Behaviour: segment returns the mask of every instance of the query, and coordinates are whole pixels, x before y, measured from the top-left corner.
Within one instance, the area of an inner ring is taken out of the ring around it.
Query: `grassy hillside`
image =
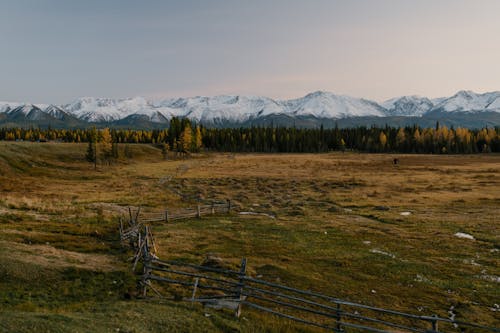
[[[401,165],[393,166],[391,155],[328,154],[314,155],[202,155],[183,160],[162,160],[161,150],[145,145],[131,145],[133,159],[122,158],[112,166],[99,166],[96,171],[84,159],[86,145],[53,143],[0,143],[0,331],[101,332],[158,332],[267,331],[271,332],[310,331],[303,327],[244,309],[243,318],[234,319],[230,312],[212,310],[168,300],[160,302],[137,299],[135,279],[126,260],[129,256],[119,245],[116,218],[130,204],[151,211],[194,205],[196,199],[211,201],[231,198],[240,210],[275,215],[275,219],[262,215],[228,215],[153,226],[162,259],[182,258],[201,263],[207,254],[218,255],[230,265],[237,265],[242,257],[247,257],[250,274],[266,280],[318,291],[353,301],[425,315],[436,313],[445,317],[452,306],[458,318],[499,327],[498,311],[493,311],[500,297],[499,278],[500,155],[442,156],[398,155]],[[455,237],[456,232],[470,233],[476,240]]]

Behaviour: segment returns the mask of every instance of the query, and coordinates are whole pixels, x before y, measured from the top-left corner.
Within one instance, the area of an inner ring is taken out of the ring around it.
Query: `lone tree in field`
[[[109,128],[105,128],[101,131],[100,136],[101,136],[100,149],[102,160],[107,162],[109,164],[111,157],[112,159],[113,153],[113,142],[111,134],[109,130]]]
[[[88,146],[86,152],[85,158],[88,162],[92,162],[91,163],[95,161],[95,150],[94,143],[91,141],[89,141]]]
[[[191,127],[189,123],[187,123],[186,126],[180,136],[180,148],[179,146],[181,152],[186,153],[191,151],[192,141],[192,131]]]
[[[88,146],[85,157],[88,162],[94,163],[94,169],[98,168],[97,167],[97,142],[98,138],[96,128],[95,130],[95,127],[89,132],[88,137],[88,142],[89,140]]]

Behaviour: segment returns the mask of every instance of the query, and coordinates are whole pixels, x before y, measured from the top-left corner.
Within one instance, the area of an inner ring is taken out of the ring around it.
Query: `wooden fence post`
[[[244,279],[244,278],[246,274],[246,258],[243,258],[241,262],[241,266],[240,270],[238,288],[237,292],[236,297],[239,303],[235,313],[235,315],[238,319],[240,317],[242,304],[241,304],[244,298],[242,294],[243,289],[245,280]]]
[[[155,255],[156,255],[157,251],[155,240],[153,235],[152,228],[150,225],[148,228],[150,241],[149,250],[149,258],[151,255],[152,252]],[[152,248],[152,251],[151,250]]]
[[[135,224],[139,223],[138,222],[140,212],[141,208],[139,205],[137,212],[136,213],[135,220]]]
[[[227,210],[228,208],[227,212],[229,213],[231,209],[231,202],[228,198],[227,200],[227,206],[228,206]]]
[[[198,203],[197,208],[197,218],[201,218],[201,215],[200,206]]]
[[[211,214],[214,215],[215,214],[215,210],[214,203],[212,200],[211,207]]]
[[[438,321],[435,319],[433,320],[432,321],[432,331],[433,333],[435,332],[439,332],[438,329]],[[439,316],[436,315],[431,316],[435,318],[436,318]]]
[[[132,222],[133,218],[132,213],[130,205],[128,208],[129,214],[129,226],[133,225],[132,224]]]
[[[195,280],[193,289],[192,294],[191,300],[193,303],[194,305],[194,301],[198,285],[199,281],[199,280],[198,276]]]
[[[169,223],[167,222],[169,222],[169,218],[168,209],[166,209],[165,212],[165,222]]]
[[[123,241],[123,224],[122,217],[119,218],[120,227],[119,225],[120,231],[119,229],[120,235],[120,240]]]
[[[342,331],[342,327],[340,323],[341,321],[341,307],[340,303],[337,303],[336,320],[337,321],[336,326],[337,331],[340,332]]]
[[[144,226],[143,249],[142,253],[143,259],[143,276],[142,280],[143,284],[143,297],[147,297],[147,287],[149,279],[148,278],[151,273],[151,269],[149,268],[151,261],[150,248],[151,246],[150,241],[150,231],[148,226]]]
[[[142,255],[143,246],[143,242],[141,239],[141,235],[140,231],[139,231],[137,239],[137,245],[136,254],[134,258],[134,262],[133,266],[132,271],[135,272],[136,267],[141,255]]]

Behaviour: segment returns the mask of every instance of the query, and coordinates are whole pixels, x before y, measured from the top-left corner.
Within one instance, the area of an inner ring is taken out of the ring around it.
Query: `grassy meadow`
[[[0,332],[307,332],[315,330],[246,309],[238,321],[231,312],[213,310],[172,300],[144,300],[136,297],[136,277],[130,272],[129,253],[120,247],[117,219],[131,205],[153,212],[196,205],[197,200],[205,201],[230,199],[236,208],[232,214],[152,225],[161,259],[185,259],[200,264],[209,253],[236,267],[243,256],[248,259],[248,273],[265,280],[320,292],[351,301],[423,315],[450,316],[449,310],[459,319],[500,327],[500,154],[457,155],[406,155],[341,153],[315,154],[199,154],[186,159],[164,160],[160,149],[147,145],[130,145],[132,159],[121,158],[111,165],[99,165],[96,171],[84,158],[87,144],[0,142]],[[475,239],[459,238],[455,233],[471,234]],[[261,215],[241,215],[237,212],[265,213]],[[401,164],[392,165],[396,156]]]

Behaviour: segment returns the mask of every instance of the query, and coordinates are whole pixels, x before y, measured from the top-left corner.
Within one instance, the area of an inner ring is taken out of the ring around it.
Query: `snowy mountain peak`
[[[384,116],[384,110],[381,106],[374,102],[358,98],[342,95],[337,95],[332,93],[320,91],[309,94],[301,98],[292,100],[285,101],[288,113],[298,116],[312,116],[320,118],[331,118],[335,119],[348,117],[367,116]]]
[[[410,96],[404,96],[396,98],[391,99],[384,102],[381,105],[385,108],[388,115],[397,116],[420,116],[430,110],[434,105],[432,101],[425,97],[415,95]]]
[[[459,90],[454,96],[454,97],[458,97],[460,96],[466,98],[474,98],[472,97],[479,95],[474,92],[470,90]]]
[[[57,119],[61,120],[65,119],[65,118],[68,114],[59,107],[55,105],[52,104],[43,110],[43,112]]]
[[[471,91],[463,90],[448,98],[443,99],[440,103],[436,105],[433,109],[434,110],[449,112],[475,112],[488,110],[489,111],[500,111],[500,92],[491,92],[482,94],[478,94]]]
[[[305,95],[303,98],[310,98],[327,97],[332,95],[335,96],[339,96],[341,95],[337,95],[330,92],[319,90],[312,92]]]

